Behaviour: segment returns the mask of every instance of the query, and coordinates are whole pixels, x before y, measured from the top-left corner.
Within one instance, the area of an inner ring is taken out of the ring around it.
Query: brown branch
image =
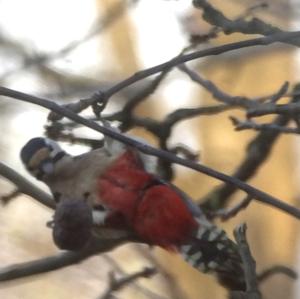
[[[137,290],[144,294],[147,298],[158,299],[168,299],[168,297],[166,297],[155,292],[149,288],[147,287],[145,287],[135,282],[133,282],[132,285]],[[116,261],[116,260],[109,256],[109,254],[103,254],[102,257],[105,261],[109,263],[109,264],[114,270],[115,271],[122,275],[127,275],[127,274],[120,266]]]
[[[22,263],[0,268],[0,281],[7,281],[39,274],[48,272],[52,271],[68,266],[78,263],[92,255],[108,251],[121,244],[125,242],[129,241],[129,237],[122,233],[118,237],[111,239],[94,239],[87,247],[80,251],[73,251],[63,252],[56,255],[43,258],[28,262]]]
[[[169,114],[161,121],[146,117],[144,118],[134,115],[132,111],[127,112],[126,107],[115,113],[108,115],[102,115],[101,119],[109,121],[121,121],[119,128],[122,131],[126,131],[133,127],[142,127],[151,133],[159,139],[159,147],[170,152],[177,153],[177,151],[186,158],[196,161],[196,155],[190,151],[189,152],[184,148],[176,146],[172,148],[168,146],[168,140],[172,133],[173,127],[176,123],[184,120],[206,115],[212,115],[233,109],[230,105],[225,105],[224,104],[211,106],[194,108],[184,108],[175,110]],[[69,138],[61,131],[64,129],[64,125],[68,126],[72,128],[79,124],[75,123],[71,123],[53,123],[51,126],[47,127],[47,136],[53,136],[52,139],[67,140],[65,137]],[[159,166],[158,172],[161,177],[166,180],[172,180],[173,176],[172,164],[165,160],[160,159],[158,164]],[[98,145],[93,140],[90,144],[91,148],[95,148],[94,144]],[[88,119],[92,121],[96,121],[99,119],[94,117]],[[54,134],[49,135],[49,130],[54,131]],[[55,127],[58,126],[57,132],[55,132]],[[68,141],[72,141],[71,137]]]
[[[153,268],[146,268],[142,270],[134,273],[133,274],[129,274],[119,279],[116,279],[113,273],[111,273],[109,278],[110,282],[108,287],[104,294],[98,297],[98,299],[107,299],[112,298],[112,294],[117,291],[119,291],[123,288],[129,286],[138,279],[141,278],[150,278],[158,272]]]
[[[272,114],[289,115],[287,116],[293,117],[299,114],[300,112],[300,103],[279,104],[269,103],[265,103],[252,108],[247,111],[247,117],[255,117]]]
[[[103,139],[96,139],[83,137],[79,137],[75,136],[72,132],[66,132],[64,124],[63,124],[59,122],[53,122],[50,126],[46,125],[45,128],[45,135],[51,139],[56,140],[68,142],[72,144],[78,144],[87,146],[93,149],[96,149],[101,147],[105,144]]]
[[[196,8],[201,8],[203,11],[203,19],[212,25],[217,26],[222,28],[225,34],[231,34],[237,32],[245,34],[260,34],[266,36],[279,33],[283,33],[286,32],[257,18],[252,18],[251,20],[247,21],[242,18],[239,18],[235,20],[231,20],[224,15],[221,11],[216,9],[213,5],[206,0],[193,0],[193,3]],[[299,39],[292,39],[286,42],[298,46],[300,45]]]
[[[265,130],[259,132],[250,142],[247,147],[247,154],[245,158],[238,167],[232,175],[234,177],[244,181],[248,180],[255,175],[257,171],[264,161],[268,158],[274,144],[280,136],[280,132],[272,130]],[[233,184],[224,184],[226,185],[221,185],[207,195],[205,197],[201,205],[204,209],[211,210],[216,210],[224,207],[226,203],[230,197],[237,189]],[[283,115],[277,117],[272,123],[272,125],[279,126],[281,127],[286,126],[290,119],[288,116]]]
[[[190,79],[200,85],[213,95],[216,100],[225,104],[232,108],[240,107],[242,108],[249,109],[257,107],[261,102],[269,99],[270,102],[276,102],[285,95],[287,91],[289,86],[289,82],[284,82],[276,92],[270,95],[262,97],[253,98],[253,99],[243,96],[233,96],[226,93],[219,88],[211,81],[207,80],[203,78],[196,72],[187,67],[184,63],[178,67],[178,68],[189,76]]]
[[[300,128],[296,127],[292,128],[293,127],[288,127],[280,126],[276,124],[268,123],[259,124],[251,120],[248,120],[242,121],[234,117],[230,117],[231,120],[235,127],[236,132],[237,131],[246,130],[252,129],[250,130],[261,131],[275,131],[286,134],[300,134]]]
[[[145,128],[147,130],[164,142],[161,143],[166,143],[166,141],[171,134],[172,128],[176,123],[184,120],[199,116],[208,115],[212,115],[224,112],[233,109],[233,107],[229,105],[211,105],[211,106],[192,108],[180,108],[172,112],[165,117],[162,121],[158,121],[150,118],[143,118],[133,115],[132,115],[130,120],[131,126],[136,126]],[[117,120],[121,121],[122,117],[118,116],[124,112],[117,112],[119,113],[108,115],[103,115],[102,118],[110,121]],[[96,120],[95,118],[90,120]]]
[[[187,47],[187,50],[195,47],[200,44],[207,42],[212,39],[217,37],[219,33],[223,32],[223,28],[217,26],[213,26],[209,31],[208,33],[204,34],[199,34],[192,32],[191,36],[190,37],[190,41],[191,45]],[[238,21],[241,19],[246,18],[250,15],[256,10],[265,8],[269,7],[267,3],[258,3],[246,9],[246,11],[236,18],[234,21]]]
[[[243,224],[235,229],[234,234],[242,260],[244,268],[245,277],[246,285],[246,292],[235,291],[230,293],[230,299],[260,299],[262,298],[261,294],[259,290],[259,284],[273,275],[279,273],[284,274],[293,279],[297,279],[297,274],[289,268],[285,266],[280,265],[274,266],[264,271],[258,275],[256,273],[256,263],[251,254],[249,246],[247,242],[246,235],[246,226],[247,225]]]
[[[223,221],[225,221],[235,216],[241,211],[248,207],[252,200],[252,198],[251,196],[247,196],[244,199],[234,206],[230,208],[224,209],[220,209],[214,212],[208,213],[208,216],[211,218],[219,217]]]
[[[81,99],[81,100],[64,105],[64,107],[76,113],[79,113],[83,111],[88,108],[88,107],[94,103],[94,101],[90,99]],[[52,112],[50,112],[48,116],[48,120],[52,122],[55,122],[60,120],[64,117],[62,115]]]
[[[164,160],[190,168],[224,182],[235,189],[238,188],[244,191],[258,201],[259,201],[277,208],[299,219],[300,219],[300,210],[260,190],[253,187],[234,177],[232,177],[208,167],[189,160],[183,159],[167,151],[157,149],[149,145],[136,140],[120,133],[107,126],[102,126],[94,122],[88,120],[61,106],[54,102],[27,94],[3,87],[0,87],[0,95],[9,97],[38,105],[55,112],[59,113],[72,120],[121,142],[134,147],[146,154],[152,155]]]
[[[109,230],[102,228],[98,228],[95,232],[96,236],[88,246],[81,251],[61,253],[57,255],[39,259],[34,261],[27,262],[9,266],[8,267],[0,268],[0,281],[6,281],[43,273],[59,269],[79,262],[95,254],[108,251],[117,246],[129,241],[137,241],[133,236],[123,231],[113,230]],[[50,195],[38,188],[12,169],[0,162],[0,175],[11,181],[17,186],[18,191],[26,194],[32,197],[39,202],[51,208],[55,208],[55,203]],[[106,238],[110,235],[110,239]]]
[[[104,91],[101,90],[94,94],[91,98],[98,102],[99,108],[104,109],[108,101],[112,96],[126,87],[154,74],[155,74],[179,65],[188,61],[210,56],[217,55],[230,51],[259,45],[264,46],[269,45],[276,42],[282,42],[284,43],[295,39],[300,37],[300,31],[294,32],[288,32],[280,33],[259,38],[251,39],[234,43],[227,44],[217,47],[196,51],[192,53],[178,56],[166,62],[144,70],[138,72],[108,89]]]
[[[281,130],[261,130],[252,141],[251,140],[247,147],[247,155],[235,171],[233,176],[242,180],[245,181],[254,176],[258,169],[267,158],[268,158],[274,144],[281,134]],[[209,210],[217,210],[224,207],[230,197],[237,189],[234,185],[225,184],[218,187],[207,195],[202,202],[202,208]],[[285,127],[291,119],[297,119],[288,115],[280,115],[268,126],[277,127]],[[294,95],[290,101],[291,104],[299,102],[298,90],[299,88],[297,84],[293,89],[292,95],[293,93]],[[284,83],[277,93],[270,97],[270,101],[273,102],[277,96],[281,95],[288,85]],[[275,105],[274,102],[270,105]],[[249,109],[255,109],[254,107]],[[260,105],[257,105],[258,108]]]
[[[183,72],[188,75],[191,80],[197,83],[210,92],[215,99],[233,108],[236,107],[241,107],[246,108],[251,107],[256,105],[256,101],[254,101],[246,97],[242,96],[232,96],[219,89],[212,81],[206,80],[200,76],[200,75],[183,64],[178,67]]]
[[[179,143],[180,144],[176,144],[169,150],[172,152],[176,155],[178,155],[182,156],[186,159],[191,160],[195,162],[197,162],[199,159],[199,152],[196,152],[191,149],[187,146],[183,144]]]
[[[8,204],[11,200],[19,196],[22,193],[18,190],[20,189],[17,189],[13,190],[9,193],[5,195],[0,196],[0,200],[4,206],[5,205]]]
[[[290,278],[295,280],[296,278],[297,280],[298,276],[296,272],[290,268],[282,265],[275,265],[277,266],[273,266],[270,268],[265,270],[258,275],[257,278],[259,282],[260,283],[264,282],[267,279],[276,274],[283,274]]]
[[[256,274],[256,263],[251,254],[249,246],[247,242],[246,235],[246,230],[247,228],[245,224],[238,226],[234,231],[234,236],[237,243],[239,252],[243,263],[246,285],[246,292],[232,292],[230,299],[231,298],[257,299],[262,299],[260,292],[258,288],[258,284]]]
[[[176,299],[183,299],[187,297],[187,296],[184,291],[176,282],[176,278],[169,272],[167,267],[163,267],[159,262],[155,256],[149,250],[145,250],[145,248],[140,246],[135,246],[135,250],[145,259],[153,265],[158,271],[163,276],[165,284],[170,293],[171,298]]]
[[[39,202],[48,207],[53,208],[55,207],[55,203],[52,197],[47,193],[37,187],[14,170],[6,165],[4,163],[0,162],[0,175],[5,178],[12,182],[17,187],[18,191],[25,194],[30,196]]]
[[[167,68],[167,69],[163,71],[159,74],[152,80],[142,89],[134,95],[129,98],[127,102],[124,106],[121,111],[116,113],[111,116],[111,119],[117,120],[121,122],[120,129],[123,132],[128,130],[134,126],[135,125],[134,118],[135,120],[133,113],[134,113],[134,109],[143,101],[152,94],[153,94],[167,75],[171,70],[171,68]]]

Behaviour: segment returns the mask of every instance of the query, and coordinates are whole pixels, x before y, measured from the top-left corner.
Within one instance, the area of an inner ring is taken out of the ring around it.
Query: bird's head
[[[66,154],[56,142],[50,139],[46,138],[37,137],[30,140],[25,144],[20,153],[21,159],[23,163],[26,168],[32,175],[38,179],[43,181],[48,176],[52,174],[55,168],[55,164],[63,158]]]

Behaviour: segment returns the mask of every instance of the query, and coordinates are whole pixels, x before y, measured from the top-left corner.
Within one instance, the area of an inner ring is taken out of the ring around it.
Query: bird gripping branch
[[[109,139],[105,146],[78,156],[72,156],[64,151],[57,143],[50,139],[37,137],[27,142],[21,151],[21,158],[26,168],[33,176],[47,184],[57,202],[57,206],[54,221],[53,237],[57,246],[63,249],[77,250],[85,246],[92,234],[92,227],[102,226],[125,229],[135,234],[141,242],[162,247],[167,250],[180,253],[187,262],[200,271],[214,273],[222,284],[229,289],[238,290],[244,290],[245,286],[242,262],[235,243],[229,239],[224,231],[208,221],[203,213],[186,194],[175,186],[160,179],[155,173],[155,159],[117,141]]]

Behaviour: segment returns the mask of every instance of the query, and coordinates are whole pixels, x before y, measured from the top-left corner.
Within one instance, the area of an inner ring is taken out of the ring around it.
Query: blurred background
[[[193,8],[191,1],[183,0],[172,1],[154,0],[125,1],[109,0],[29,0],[25,1],[9,0],[0,0],[0,85],[65,103],[87,97],[97,90],[109,87],[137,71],[166,61],[179,54],[189,43],[191,35],[207,33],[211,28],[201,17],[201,11]],[[149,298],[168,299],[225,298],[226,294],[213,277],[198,273],[176,256],[157,249],[128,244],[120,247],[111,252],[93,257],[77,265],[49,273],[0,284],[0,298],[9,299],[26,298],[61,299],[71,298],[84,299],[95,299],[103,294],[109,280],[109,274],[112,270],[117,276],[138,271],[146,265],[156,265],[161,272],[150,279],[142,279],[117,293],[116,298]],[[263,48],[252,48],[194,61],[188,65],[229,94],[252,97],[268,95],[276,91],[284,81],[300,82],[300,52],[291,47],[275,45]],[[241,111],[234,110],[211,116],[203,116],[178,123],[168,141],[171,146],[181,142],[200,154],[201,163],[231,175],[245,157],[247,144],[258,134],[251,131],[236,132],[228,117],[232,115],[243,116]],[[232,230],[238,224],[245,221],[248,225],[248,238],[259,272],[275,264],[281,264],[292,267],[300,273],[299,237],[299,225],[295,219],[275,209],[253,202],[247,209],[234,218],[220,224],[232,237]],[[0,209],[0,261],[1,267],[59,253],[52,241],[51,232],[45,225],[51,218],[53,212],[22,194]],[[45,109],[0,96],[0,127],[2,134],[0,142],[0,160],[29,178],[21,163],[19,157],[20,148],[30,138],[43,135],[48,113]],[[284,135],[276,142],[268,159],[258,170],[251,184],[294,205],[299,205],[299,187],[300,171],[299,156],[300,144],[297,136]],[[160,120],[168,113],[176,109],[216,103],[211,96],[178,70],[173,70],[154,93],[138,106],[135,114]],[[252,10],[250,14],[287,30],[300,29],[300,6],[297,0],[268,0],[268,8]],[[219,182],[201,174],[176,166],[174,182],[196,200],[204,198]],[[282,275],[275,275],[262,284],[263,298],[300,298],[300,283]],[[243,16],[247,10],[261,2],[250,0],[210,1],[231,18]],[[145,84],[142,82],[123,91],[112,99],[107,111],[115,111],[131,95]],[[247,38],[240,34],[225,35],[221,34],[216,38],[198,46],[204,48]],[[153,144],[157,144],[155,137],[142,128],[134,128],[130,133],[143,137]],[[13,190],[13,185],[0,177],[0,197]],[[65,147],[73,153],[86,152],[86,147],[66,143]],[[99,138],[98,134],[86,129],[79,129],[77,135]],[[238,191],[233,197],[232,204],[244,196]],[[35,183],[46,190],[45,186],[31,179]]]

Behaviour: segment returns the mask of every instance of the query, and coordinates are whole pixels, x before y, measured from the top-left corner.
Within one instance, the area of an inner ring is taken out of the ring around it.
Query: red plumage
[[[139,157],[135,151],[129,149],[110,165],[102,175],[99,181],[99,196],[104,203],[116,213],[123,216],[128,226],[133,229],[138,236],[149,244],[158,245],[167,249],[172,250],[181,245],[187,240],[198,227],[197,223],[185,204],[177,193],[168,186],[161,183],[151,174],[147,173],[144,169]],[[111,219],[116,217],[112,215]]]
[[[181,199],[171,188],[165,185],[158,185],[150,188],[145,192],[137,208],[133,225],[135,231],[146,241],[151,244],[158,245],[167,249],[172,250],[186,242],[191,237],[193,232],[197,229],[198,225],[183,201]]]
[[[137,203],[140,199],[142,190],[153,180],[153,176],[145,172],[139,158],[134,151],[128,150],[112,163],[100,177],[98,185],[99,187],[99,197],[102,203],[106,204],[111,209],[116,212],[120,212],[130,224],[133,220]]]
[[[80,156],[73,157],[62,151],[58,152],[59,146],[53,141],[40,138],[34,138],[25,145],[21,152],[22,161],[35,177],[44,181],[49,187],[55,198],[59,200],[54,220],[54,240],[61,249],[77,250],[86,246],[91,237],[92,225],[103,225],[107,227],[125,229],[135,233],[140,239],[151,245],[157,245],[169,250],[177,250],[187,262],[200,271],[216,273],[220,282],[230,289],[239,290],[245,290],[245,284],[243,264],[236,244],[229,239],[224,231],[208,221],[204,214],[189,198],[185,193],[170,184],[163,182],[158,178],[145,170],[144,163],[148,164],[151,159],[134,149],[121,146],[117,152],[117,147],[111,147],[112,151],[107,147],[95,150]],[[45,161],[54,167],[49,173],[41,173]],[[41,159],[41,149],[46,149],[49,157]],[[34,161],[36,168],[31,168],[30,161]]]

